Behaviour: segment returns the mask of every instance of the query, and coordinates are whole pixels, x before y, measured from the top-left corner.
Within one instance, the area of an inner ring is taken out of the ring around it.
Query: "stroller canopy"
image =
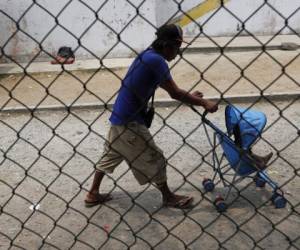
[[[266,117],[264,113],[258,111],[242,108],[235,107],[231,105],[228,105],[225,110],[225,115],[227,131],[229,135],[232,135],[234,130],[235,126],[238,126],[240,132],[241,142],[241,148],[247,150],[255,141],[260,135],[266,124]]]

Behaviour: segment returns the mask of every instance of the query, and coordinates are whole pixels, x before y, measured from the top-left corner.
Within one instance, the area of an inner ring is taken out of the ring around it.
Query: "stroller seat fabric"
[[[241,108],[228,105],[225,110],[225,116],[227,131],[230,137],[233,133],[235,137],[235,143],[227,136],[218,135],[219,139],[225,155],[228,161],[232,168],[236,171],[238,175],[243,176],[249,175],[253,173],[258,170],[253,165],[253,163],[246,154],[249,150],[251,145],[260,137],[261,133],[264,128],[266,124],[266,117],[263,113],[258,111]]]

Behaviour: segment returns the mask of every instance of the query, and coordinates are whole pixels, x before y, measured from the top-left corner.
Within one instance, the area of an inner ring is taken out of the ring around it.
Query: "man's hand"
[[[206,100],[205,99],[205,104],[203,106],[205,110],[211,113],[216,112],[218,109],[218,103],[212,101]]]
[[[194,96],[198,97],[199,98],[203,98],[203,93],[198,91],[195,91],[191,94]]]
[[[218,104],[214,102],[207,100],[203,100],[204,102],[204,106],[203,106],[205,110],[212,113],[217,111],[218,109]],[[191,94],[194,96],[198,98],[203,98],[203,93],[198,91],[195,91]]]

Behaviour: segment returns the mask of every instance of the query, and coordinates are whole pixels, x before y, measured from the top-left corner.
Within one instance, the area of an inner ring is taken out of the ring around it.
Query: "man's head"
[[[156,40],[152,43],[152,47],[161,54],[163,55],[166,60],[170,61],[174,59],[178,53],[182,43],[183,33],[181,27],[175,24],[167,24],[169,25],[164,25],[157,30],[156,35],[157,36]]]

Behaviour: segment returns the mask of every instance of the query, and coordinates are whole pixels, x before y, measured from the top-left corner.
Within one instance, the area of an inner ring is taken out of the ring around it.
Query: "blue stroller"
[[[225,212],[227,208],[226,201],[235,183],[236,183],[245,178],[252,178],[257,187],[264,187],[267,183],[272,189],[273,193],[271,200],[276,208],[285,208],[287,201],[284,197],[283,193],[276,183],[270,179],[266,172],[257,165],[257,162],[250,153],[250,147],[260,136],[266,124],[266,116],[261,112],[248,109],[240,108],[228,105],[225,110],[225,117],[227,130],[226,134],[209,121],[206,117],[206,112],[203,114],[199,113],[194,107],[190,108],[202,117],[204,128],[208,138],[209,142],[213,149],[212,153],[214,176],[210,179],[204,179],[202,183],[205,191],[210,192],[214,190],[217,177],[218,175],[225,188],[228,187],[228,190],[224,198],[219,196],[215,199],[214,204],[218,212]],[[206,124],[214,130],[213,142],[209,137]],[[219,158],[216,152],[217,145],[221,145],[223,152],[222,156]],[[233,176],[231,181],[226,180],[225,176],[229,176],[229,175]],[[223,164],[225,157],[228,163]],[[234,134],[235,140],[230,138]],[[218,144],[216,138],[218,138],[219,143]],[[232,169],[234,173],[232,175]]]

